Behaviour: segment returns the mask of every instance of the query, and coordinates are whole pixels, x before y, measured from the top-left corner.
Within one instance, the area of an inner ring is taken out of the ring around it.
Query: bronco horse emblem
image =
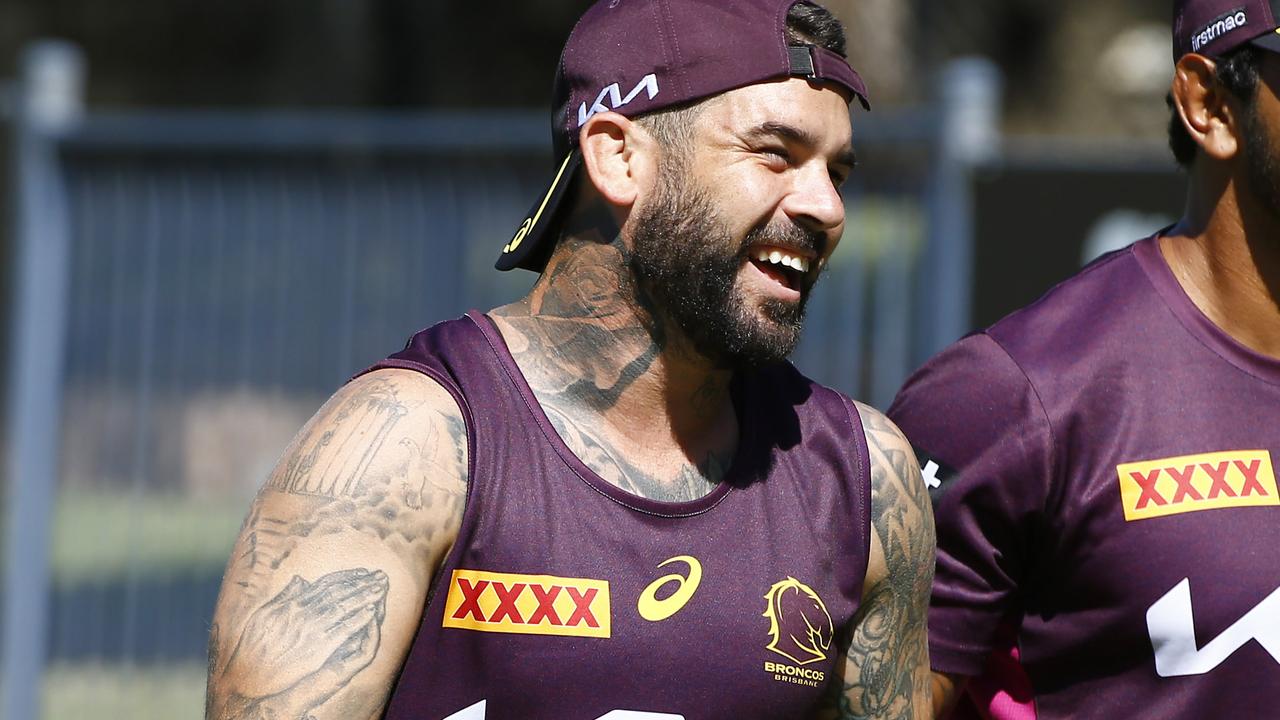
[[[827,660],[834,631],[833,623],[823,601],[812,589],[791,576],[785,580],[774,584],[764,597],[769,602],[763,616],[770,619],[769,633],[772,640],[766,648],[801,665]]]

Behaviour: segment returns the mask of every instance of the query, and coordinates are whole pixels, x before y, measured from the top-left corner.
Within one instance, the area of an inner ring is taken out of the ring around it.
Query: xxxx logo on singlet
[[[1117,465],[1124,514],[1128,522],[1199,511],[1226,508],[1280,505],[1276,479],[1270,453],[1266,451],[1229,451]]]
[[[454,571],[450,580],[443,620],[443,627],[486,632],[596,638],[610,638],[611,620],[609,582],[601,580],[486,572],[460,569]]]

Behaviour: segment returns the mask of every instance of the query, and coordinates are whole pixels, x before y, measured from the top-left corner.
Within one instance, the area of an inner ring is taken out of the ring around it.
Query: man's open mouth
[[[783,286],[796,291],[801,290],[804,278],[809,271],[812,262],[810,258],[791,250],[764,246],[752,247],[748,252],[750,262],[766,276]]]

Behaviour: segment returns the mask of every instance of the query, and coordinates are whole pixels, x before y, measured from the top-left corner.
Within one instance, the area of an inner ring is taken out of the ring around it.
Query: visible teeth
[[[804,273],[808,272],[812,262],[804,257],[792,256],[781,251],[777,250],[770,251],[762,249],[755,252],[754,257],[758,262],[779,265]]]

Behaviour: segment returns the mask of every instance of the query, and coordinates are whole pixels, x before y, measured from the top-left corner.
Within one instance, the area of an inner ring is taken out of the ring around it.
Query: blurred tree
[[[137,0],[125,4],[86,0],[0,0],[0,77],[12,75],[19,47],[37,36],[60,36],[84,46],[92,68],[91,103],[104,105],[262,106],[279,105],[469,106],[546,106],[551,74],[566,32],[591,0],[526,0],[497,4],[440,0],[303,0],[199,2],[192,0]],[[929,93],[931,70],[952,56],[978,54],[992,57],[1007,73],[1011,127],[1025,131],[1129,132],[1128,123],[1089,110],[1114,77],[1096,67],[1111,42],[1143,23],[1167,24],[1168,0],[1077,0],[1067,3],[1044,0],[829,0],[828,5],[850,25],[851,55],[883,104],[919,99]]]
[[[1171,48],[1167,30],[1172,10],[1168,0],[1075,0],[1066,3],[1047,0],[970,0],[960,3],[937,0],[912,0],[918,42],[914,43],[920,67],[934,67],[949,57],[976,54],[994,59],[1006,76],[1006,129],[1012,133],[1092,135],[1143,135],[1158,138],[1164,131],[1164,94],[1172,74]],[[1122,56],[1125,62],[1164,66],[1154,74],[1165,78],[1135,94],[1135,85],[1121,83],[1105,62],[1115,62]],[[1135,37],[1145,39],[1128,53],[1107,52]],[[1163,33],[1163,45],[1146,40],[1153,28],[1156,34]]]
[[[266,3],[241,0],[213,3],[184,0],[141,0],[129,3],[105,3],[92,0],[0,0],[0,76],[13,76],[20,47],[35,38],[52,36],[69,39],[84,47],[91,66],[90,101],[96,105],[184,105],[188,106],[363,105],[398,106],[451,105],[524,106],[545,104],[551,74],[566,31],[588,3],[583,0],[532,0],[494,5],[440,0],[284,0]]]

